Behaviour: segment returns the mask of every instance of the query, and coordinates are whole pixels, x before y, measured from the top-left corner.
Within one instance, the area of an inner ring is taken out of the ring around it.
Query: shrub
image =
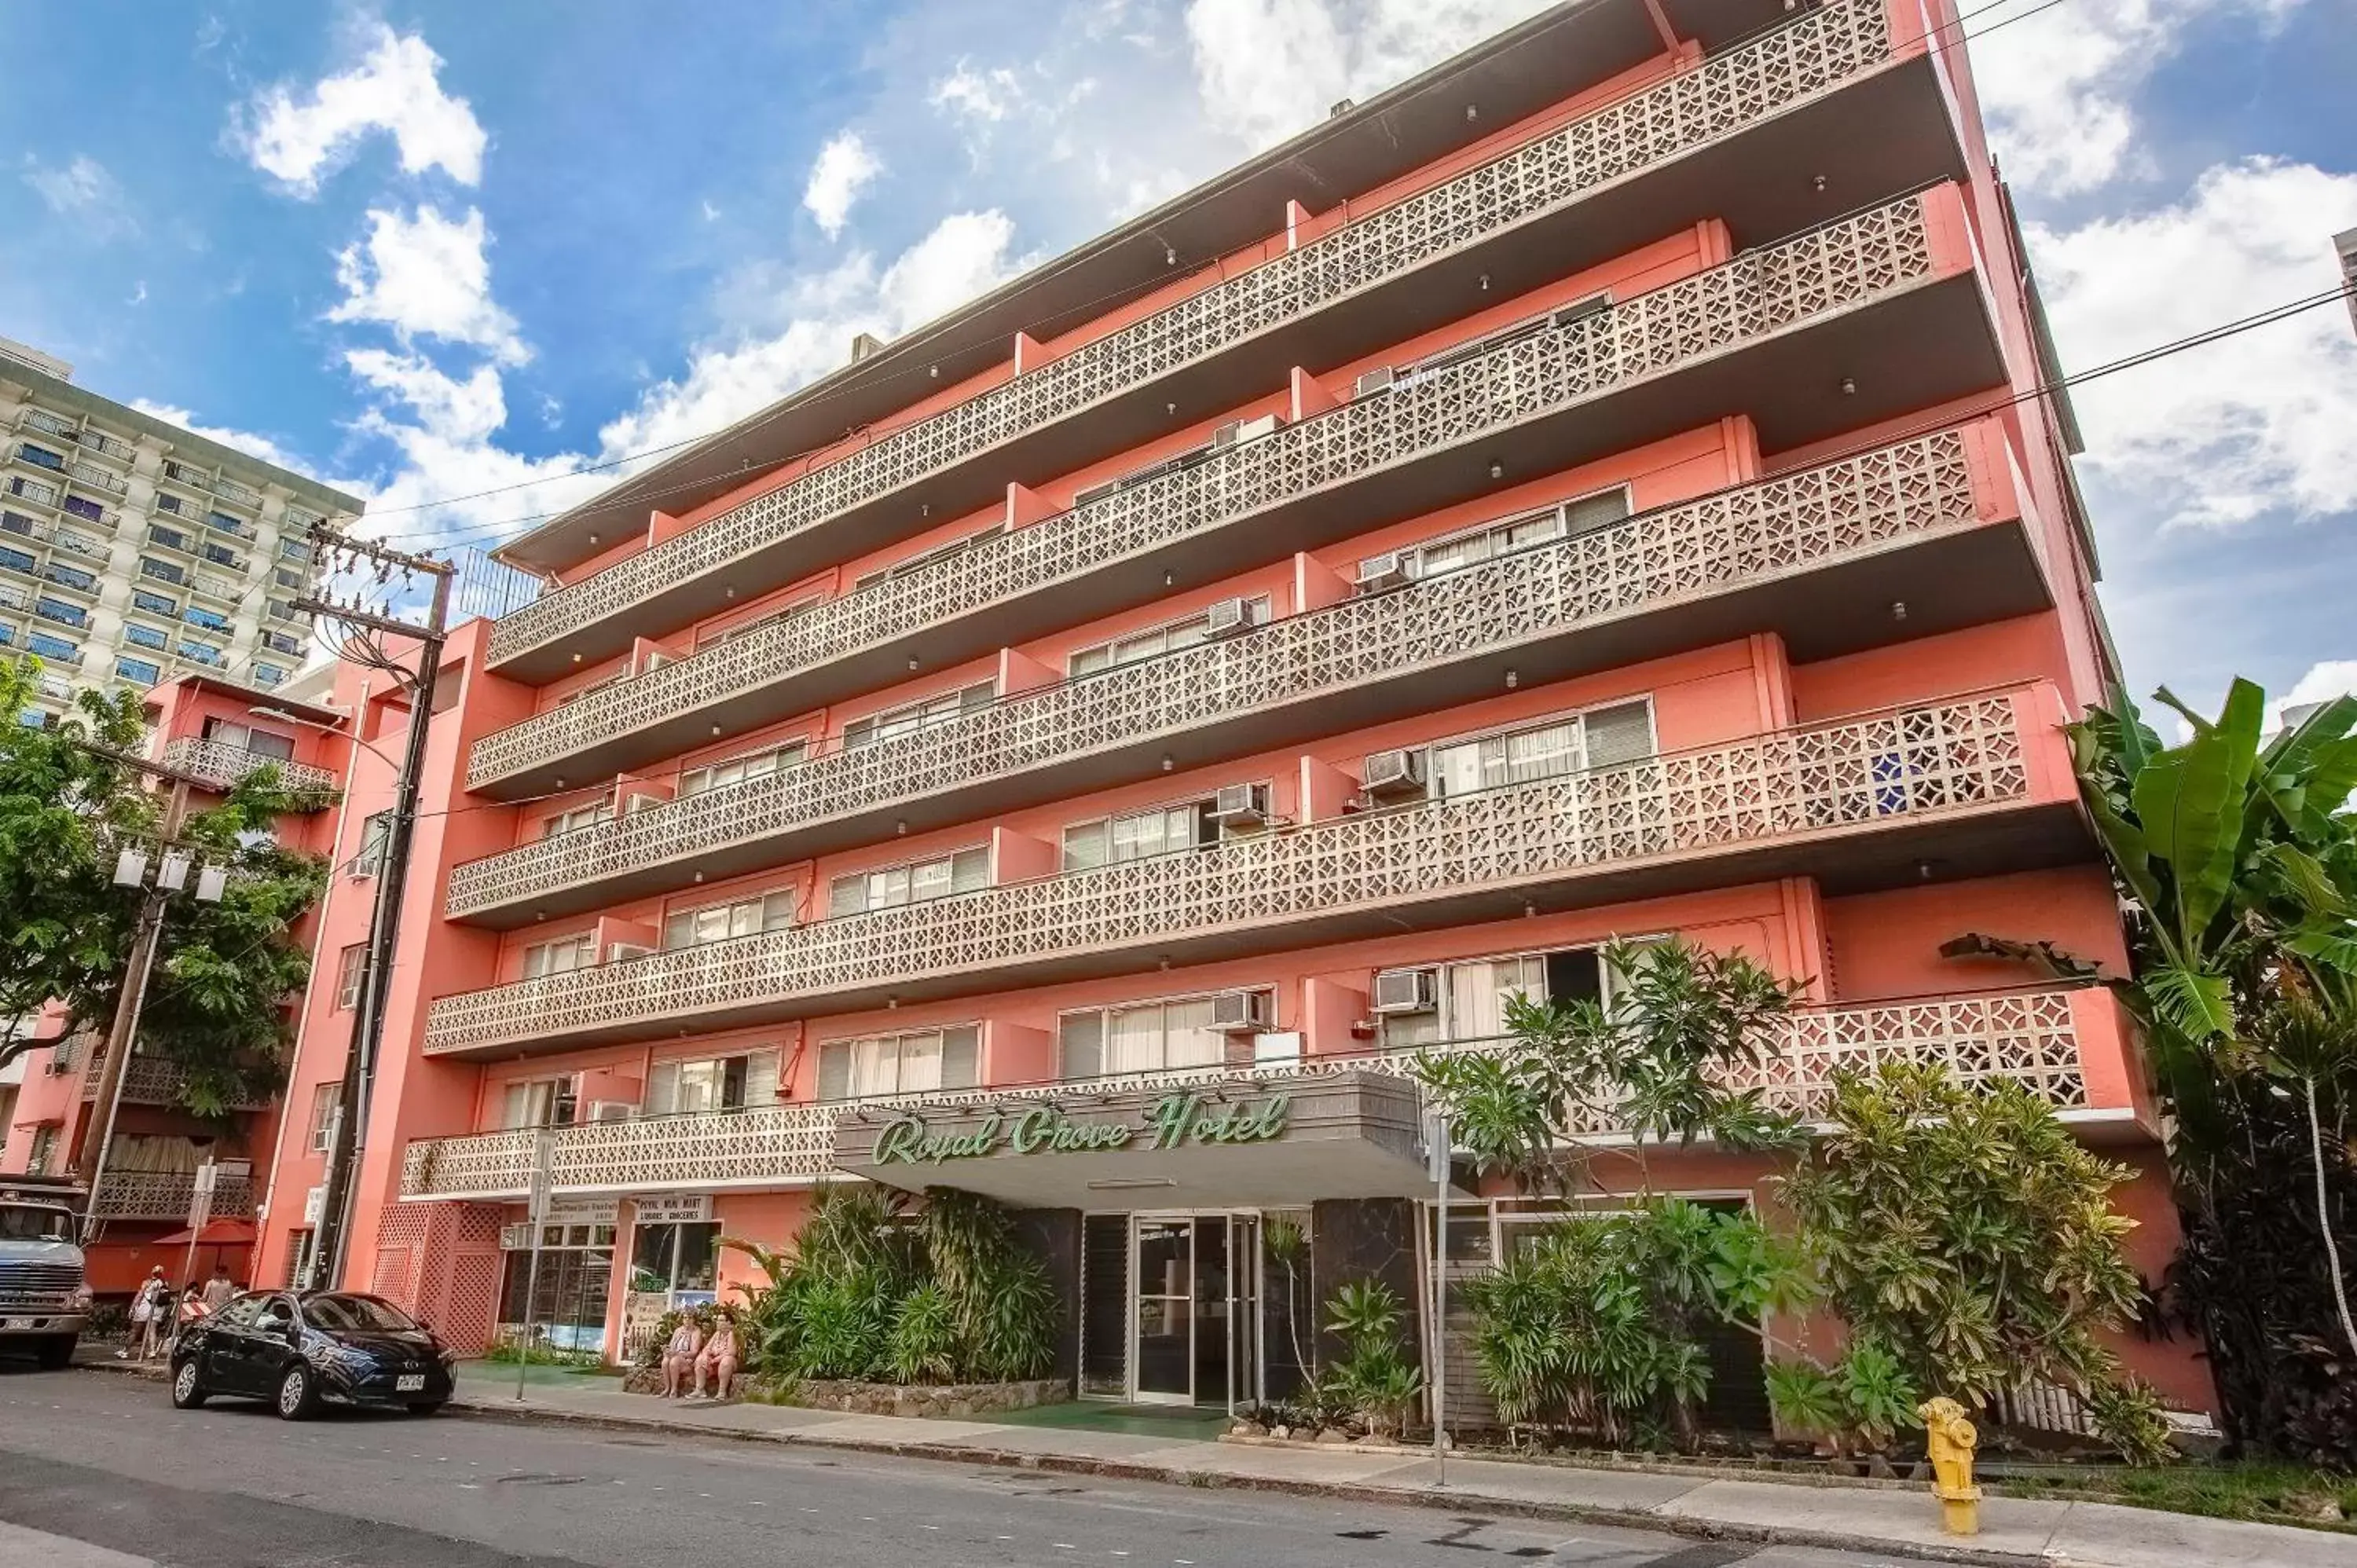
[[[1394,1435],[1405,1426],[1408,1409],[1423,1390],[1424,1374],[1404,1348],[1399,1332],[1403,1310],[1396,1294],[1379,1282],[1362,1281],[1344,1284],[1328,1302],[1328,1331],[1342,1339],[1342,1354],[1326,1370],[1318,1384],[1318,1402],[1323,1410],[1342,1412],[1362,1423],[1372,1435]]]

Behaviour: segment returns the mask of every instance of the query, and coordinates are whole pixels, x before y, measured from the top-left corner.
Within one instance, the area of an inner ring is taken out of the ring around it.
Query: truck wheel
[[[78,1336],[67,1335],[51,1337],[42,1341],[37,1352],[38,1367],[46,1370],[63,1369],[70,1366],[78,1340]]]

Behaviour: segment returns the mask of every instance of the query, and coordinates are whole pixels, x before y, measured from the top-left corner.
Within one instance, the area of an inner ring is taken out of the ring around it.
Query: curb
[[[717,1429],[681,1422],[481,1403],[459,1397],[446,1405],[446,1414],[520,1424],[565,1425],[597,1431],[651,1432],[690,1438],[858,1452],[938,1461],[1147,1482],[1200,1489],[1231,1489],[1460,1511],[1470,1506],[1499,1516],[1616,1526],[1703,1541],[1796,1546],[1989,1568],[2050,1568],[2050,1559],[2039,1554],[1937,1545],[1862,1535],[1706,1520],[1633,1509],[1565,1503],[1543,1503],[1476,1492],[1212,1474],[1163,1464],[1003,1449],[980,1444],[825,1436],[815,1434]]]

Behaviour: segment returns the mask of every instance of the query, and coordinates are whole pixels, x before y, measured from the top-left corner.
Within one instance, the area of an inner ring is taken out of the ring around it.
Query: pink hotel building
[[[1291,1386],[1285,1302],[1254,1238],[1272,1215],[1307,1226],[1316,1294],[1370,1273],[1414,1293],[1430,1251],[1411,1047],[1497,1037],[1505,994],[1596,994],[1600,941],[1662,932],[1751,954],[1809,988],[1764,1087],[1804,1111],[1835,1069],[1910,1058],[2035,1086],[2084,1137],[2132,1164],[2140,1263],[2157,1279],[2176,1235],[2133,1036],[2107,994],[1938,954],[1961,931],[2050,940],[2116,966],[2125,960],[2112,890],[2076,799],[2061,727],[2113,675],[2067,406],[2007,197],[1987,152],[1950,0],[1582,0],[1558,6],[888,345],[507,547],[550,591],[450,639],[343,1282],[406,1301],[462,1344],[528,1320],[560,1342],[623,1355],[666,1306],[748,1276],[719,1234],[786,1240],[817,1183],[850,1176],[976,1189],[1022,1208],[1066,1295],[1064,1368],[1085,1394],[1216,1403]],[[310,1139],[280,1139],[256,1277],[300,1268],[324,1176]],[[1657,1187],[1770,1203],[1767,1163],[1699,1149],[1653,1165]],[[310,996],[291,1104],[341,1074],[351,1019],[327,984]],[[1467,1188],[1452,1209],[1451,1260],[1493,1255],[1531,1212]],[[537,1299],[523,1301],[523,1207],[544,1125],[554,1193]],[[368,893],[342,876],[324,917],[322,973],[365,937]],[[2207,1379],[2180,1350],[2124,1348],[2179,1404],[2209,1407]],[[360,752],[339,854],[360,857],[389,771]],[[409,722],[349,670],[338,699],[372,740]],[[1150,1131],[1174,1094],[1195,1096],[1176,1136]],[[918,1138],[964,1137],[963,1152],[911,1163]]]

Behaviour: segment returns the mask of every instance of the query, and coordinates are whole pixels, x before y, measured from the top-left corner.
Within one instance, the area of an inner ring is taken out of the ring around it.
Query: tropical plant
[[[2261,689],[2237,680],[2214,722],[2160,692],[2190,729],[2184,744],[2166,748],[2122,695],[2071,730],[2080,788],[2129,908],[2134,979],[2108,978],[2142,1028],[2172,1130],[2169,1153],[2186,1240],[2172,1278],[2178,1307],[2201,1328],[2232,1432],[2247,1442],[2316,1459],[2357,1464],[2357,1396],[2348,1389],[2357,1345],[2346,1272],[2357,1238],[2357,1161],[2348,1131],[2357,1097],[2357,840],[2344,810],[2357,780],[2357,700],[2329,702],[2267,738]],[[1974,936],[1953,950],[1996,953],[2083,975],[2093,968],[2067,955]]]
[[[1327,1303],[1327,1331],[1340,1339],[1340,1354],[1329,1362],[1318,1384],[1320,1402],[1349,1412],[1374,1435],[1394,1435],[1405,1426],[1408,1409],[1423,1390],[1424,1374],[1405,1348],[1400,1331],[1404,1310],[1396,1294],[1380,1281],[1363,1280],[1343,1284]]]
[[[1825,1112],[1832,1125],[1781,1185],[1783,1202],[1799,1221],[1799,1240],[1829,1305],[1850,1329],[1852,1349],[1834,1376],[1849,1425],[1880,1436],[1912,1422],[1912,1400],[1919,1391],[1946,1394],[1974,1407],[2030,1380],[2054,1384],[2115,1412],[2149,1405],[2098,1337],[2137,1319],[2144,1290],[2121,1245],[2134,1223],[2114,1208],[2109,1195],[2133,1173],[2084,1149],[2034,1091],[2009,1079],[1966,1089],[1935,1067],[1891,1064],[1874,1079],[1838,1073]],[[2103,1434],[2134,1461],[2158,1460],[2146,1423],[2125,1423]],[[1782,1372],[1788,1397],[1804,1379]],[[1783,1406],[1796,1425],[1803,1404]]]
[[[1263,1222],[1261,1233],[1265,1262],[1275,1265],[1283,1281],[1284,1317],[1295,1364],[1306,1387],[1315,1382],[1317,1372],[1313,1353],[1314,1340],[1306,1345],[1301,1331],[1300,1287],[1308,1264],[1308,1239],[1307,1230],[1295,1219],[1283,1215],[1269,1215]]]
[[[1448,1118],[1453,1143],[1482,1175],[1504,1172],[1526,1188],[1566,1190],[1580,1185],[1599,1153],[1573,1135],[1611,1126],[1627,1136],[1614,1154],[1635,1161],[1641,1179],[1647,1146],[1707,1138],[1729,1149],[1761,1151],[1792,1147],[1802,1136],[1798,1122],[1766,1106],[1758,1090],[1731,1090],[1724,1082],[1727,1070],[1761,1066],[1772,1052],[1770,1026],[1802,993],[1800,983],[1783,982],[1746,956],[1716,954],[1675,938],[1653,943],[1615,942],[1602,955],[1612,982],[1608,999],[1535,1003],[1517,993],[1506,1004],[1511,1040],[1501,1050],[1427,1053],[1416,1060],[1415,1075]]]

